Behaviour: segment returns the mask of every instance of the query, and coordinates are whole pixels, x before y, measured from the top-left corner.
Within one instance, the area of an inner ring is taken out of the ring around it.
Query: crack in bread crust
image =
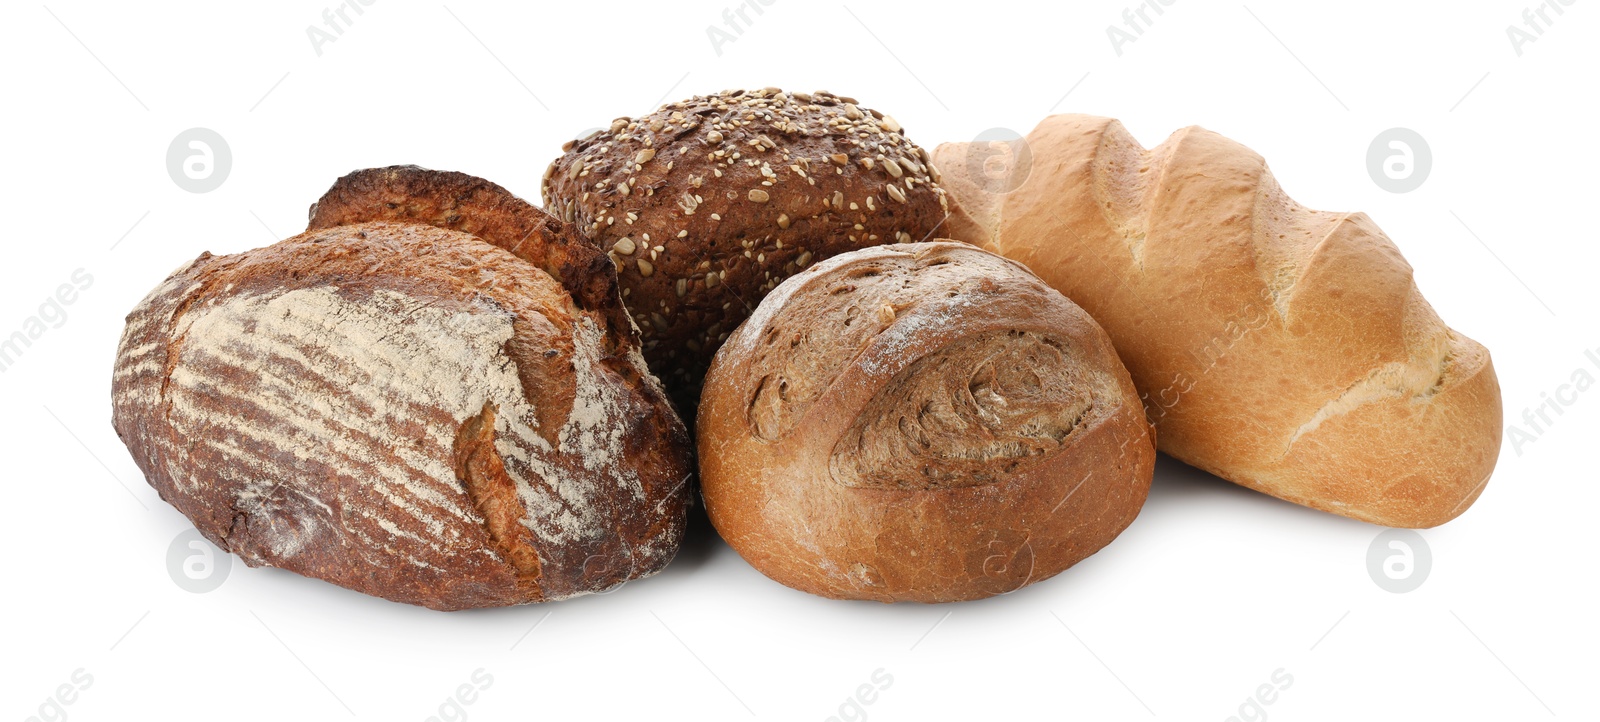
[[[1087,368],[1059,341],[1042,335],[1015,331],[996,331],[965,337],[915,362],[886,383],[837,443],[829,462],[833,480],[845,486],[859,488],[926,489],[957,488],[991,484],[1069,446],[1071,434],[1102,419],[1117,404],[1115,382],[1102,371]]]

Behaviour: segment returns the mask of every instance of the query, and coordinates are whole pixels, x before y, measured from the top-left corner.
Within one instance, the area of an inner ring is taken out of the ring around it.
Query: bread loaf
[[[1025,138],[1032,169],[1021,186],[1006,194],[989,193],[964,162],[974,150],[967,144],[945,144],[934,158],[949,176],[954,200],[985,228],[980,241],[1028,267],[1087,310],[1109,333],[1140,391],[1164,452],[1231,481],[1303,505],[1391,527],[1428,527],[1446,522],[1464,511],[1482,491],[1497,460],[1501,430],[1500,391],[1487,349],[1446,326],[1418,291],[1409,266],[1389,238],[1364,214],[1314,211],[1297,204],[1279,187],[1261,157],[1239,144],[1200,128],[1186,128],[1148,152],[1115,120],[1079,115],[1050,116]]]
[[[132,311],[119,347],[113,383],[114,426],[150,483],[210,540],[253,566],[272,565],[395,601],[452,609],[548,601],[605,589],[658,571],[674,556],[683,533],[691,455],[685,430],[629,339],[616,337],[601,311],[580,308],[562,285],[527,262],[466,233],[413,224],[373,222],[313,230],[270,247],[231,256],[204,254],[172,275]]]
[[[945,200],[923,150],[906,138],[895,119],[828,92],[790,93],[770,89],[728,91],[669,104],[642,118],[618,118],[605,131],[569,144],[544,173],[544,204],[615,261],[630,312],[642,333],[646,359],[686,410],[696,403],[704,370],[719,345],[775,285],[808,265],[842,252],[887,242],[924,240],[945,218]]]
[[[780,285],[717,353],[706,378],[697,434],[703,495],[712,522],[728,543],[763,574],[797,589],[833,598],[933,602],[964,600],[1000,594],[1051,577],[1105,546],[1133,520],[1146,497],[1156,452],[1135,389],[1104,332],[1083,311],[1014,262],[957,242],[888,245],[850,252],[816,265]]]
[[[537,266],[568,289],[578,307],[599,312],[615,331],[606,338],[625,338],[636,346],[638,335],[621,302],[617,276],[605,254],[581,238],[572,227],[490,181],[459,172],[431,170],[411,165],[358,170],[340,178],[310,209],[308,231],[371,221],[420,223],[471,234]]]

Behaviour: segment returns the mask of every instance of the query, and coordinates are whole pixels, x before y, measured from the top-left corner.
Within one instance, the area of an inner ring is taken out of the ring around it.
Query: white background
[[[1587,391],[1518,453],[1508,439],[1496,474],[1476,506],[1447,526],[1423,532],[1434,566],[1419,590],[1393,595],[1369,579],[1365,554],[1380,528],[1278,502],[1163,459],[1144,513],[1112,546],[1058,577],[1006,597],[944,607],[847,603],[806,596],[763,578],[702,527],[668,571],[610,594],[541,606],[446,614],[390,603],[236,560],[222,587],[202,595],[180,589],[166,571],[168,545],[189,524],[148,487],[109,425],[109,373],[123,315],[174,267],[204,251],[239,252],[301,231],[308,205],[343,172],[401,162],[479,174],[537,201],[540,175],[565,139],[665,101],[737,86],[832,90],[893,114],[924,147],[1002,126],[1025,132],[1052,110],[1117,116],[1148,146],[1190,123],[1225,133],[1266,156],[1285,189],[1308,207],[1367,211],[1403,249],[1424,292],[1448,323],[1492,349],[1509,427],[1570,377],[1600,345],[1595,243],[1597,18],[1590,2],[1567,7],[1519,57],[1507,35],[1528,2],[1175,3],[1117,55],[1106,34],[1133,2],[816,4],[777,0],[718,52],[706,35],[732,1],[416,5],[378,0],[317,54],[306,34],[329,2],[194,3],[158,10],[141,3],[13,3],[0,10],[7,241],[0,273],[0,338],[16,331],[80,267],[95,281],[0,379],[6,487],[0,527],[6,564],[0,716],[26,719],[80,668],[94,679],[64,710],[71,719],[426,719],[480,668],[494,680],[465,711],[470,719],[828,719],[880,668],[894,682],[843,719],[1228,719],[1279,668],[1294,679],[1263,711],[1268,719],[1595,719],[1596,475],[1589,451],[1600,424],[1600,390]],[[217,130],[233,150],[233,171],[217,191],[192,195],[167,177],[165,151],[178,132],[196,126]],[[1432,147],[1433,172],[1416,192],[1392,195],[1367,176],[1366,147],[1381,130],[1416,129]]]

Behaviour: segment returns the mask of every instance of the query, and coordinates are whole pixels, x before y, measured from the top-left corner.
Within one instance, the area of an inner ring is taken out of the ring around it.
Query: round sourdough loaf
[[[711,520],[731,546],[761,572],[791,587],[832,598],[936,602],[1000,595],[1056,574],[1105,546],[1135,518],[1146,497],[1154,468],[1154,443],[1136,392],[1105,334],[1085,312],[1014,262],[961,243],[937,242],[878,246],[837,256],[782,283],[720,349],[707,375],[696,427],[703,494]]]
[[[642,118],[619,118],[607,129],[568,145],[546,171],[543,190],[546,207],[611,256],[617,266],[627,306],[642,332],[646,359],[686,410],[694,408],[705,369],[717,348],[773,287],[808,265],[842,252],[888,242],[923,240],[945,220],[947,204],[926,152],[908,139],[895,119],[828,92],[792,93],[770,88],[728,91],[669,104]]]
[[[659,571],[676,554],[685,526],[686,481],[692,469],[687,434],[628,336],[620,336],[600,310],[580,308],[562,285],[532,265],[469,234],[422,225],[372,222],[314,230],[269,247],[231,256],[204,255],[175,272],[130,313],[117,356],[113,385],[114,426],[151,484],[210,540],[253,566],[272,565],[395,601],[452,609],[546,601],[597,591]]]

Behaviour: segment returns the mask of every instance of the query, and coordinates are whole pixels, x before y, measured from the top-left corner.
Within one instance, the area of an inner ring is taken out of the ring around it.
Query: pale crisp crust
[[[791,587],[832,598],[932,602],[975,599],[1009,592],[1055,575],[1108,544],[1137,514],[1148,492],[1156,451],[1133,385],[1105,334],[1086,313],[1017,264],[962,243],[944,241],[874,247],[837,256],[791,278],[776,289],[718,352],[707,376],[697,424],[702,491],[711,520],[726,541],[759,571]]]
[[[580,308],[562,285],[537,268],[468,234],[422,225],[372,222],[311,231],[272,246],[231,256],[203,255],[175,273],[129,313],[113,380],[113,424],[149,482],[209,539],[253,566],[272,565],[392,600],[451,610],[546,601],[605,589],[659,570],[674,556],[683,533],[691,457],[685,430],[635,352],[609,329],[603,312]]]
[[[954,181],[954,163],[944,164],[956,205],[982,208],[994,245],[1080,304],[1106,328],[1140,390],[1164,452],[1235,482],[1303,505],[1391,527],[1431,527],[1457,517],[1480,495],[1498,457],[1502,420],[1499,387],[1486,348],[1446,327],[1422,297],[1399,250],[1366,215],[1308,210],[1285,195],[1256,153],[1213,132],[1188,127],[1147,152],[1115,120],[1077,115],[1047,117],[1027,138],[1034,161],[1032,174],[1020,188],[1004,196],[983,195],[979,184]],[[961,157],[964,144],[948,144],[935,151],[935,162]]]

